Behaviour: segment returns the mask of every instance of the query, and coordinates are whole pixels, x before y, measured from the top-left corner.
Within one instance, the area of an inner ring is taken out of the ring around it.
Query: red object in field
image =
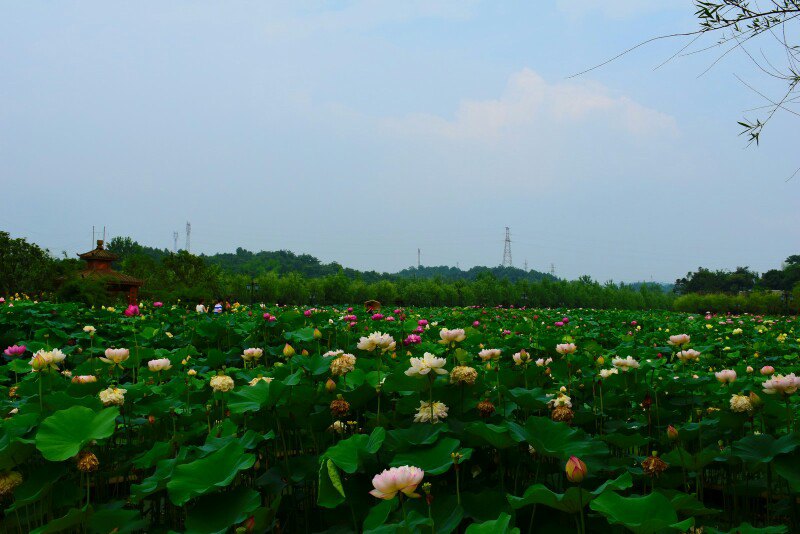
[[[381,303],[379,301],[375,300],[369,300],[364,303],[367,312],[380,311],[381,307]]]
[[[97,240],[97,246],[94,250],[78,255],[80,259],[87,262],[86,268],[77,275],[81,278],[89,278],[104,281],[110,293],[126,293],[129,306],[138,304],[138,289],[144,284],[143,280],[130,276],[112,269],[112,263],[118,259],[118,255],[104,249],[104,240]]]

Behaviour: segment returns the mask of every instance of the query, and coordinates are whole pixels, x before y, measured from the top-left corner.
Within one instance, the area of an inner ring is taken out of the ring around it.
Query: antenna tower
[[[190,244],[191,226],[190,222],[187,221],[186,226],[186,244],[185,248],[187,252],[190,252]]]
[[[550,272],[551,276],[555,276],[555,270],[554,263],[551,263],[550,270]]]
[[[179,234],[177,231],[173,231],[173,253],[177,253],[178,243]]]
[[[503,258],[502,267],[509,267],[513,266],[511,250],[510,228],[505,226],[505,241]]]
[[[526,258],[524,261],[524,271],[528,272],[528,263]]]

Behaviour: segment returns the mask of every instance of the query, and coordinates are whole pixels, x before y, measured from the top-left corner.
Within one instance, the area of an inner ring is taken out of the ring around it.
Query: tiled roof
[[[140,286],[144,284],[143,280],[116,271],[108,270],[85,270],[80,273],[80,278],[87,278],[102,279],[112,283],[116,283],[124,285],[133,285]]]

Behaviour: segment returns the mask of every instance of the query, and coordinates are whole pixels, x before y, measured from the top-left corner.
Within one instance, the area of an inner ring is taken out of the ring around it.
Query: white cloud
[[[677,133],[677,127],[674,117],[647,107],[625,96],[617,96],[600,84],[576,81],[549,83],[533,70],[526,68],[512,75],[503,94],[498,99],[486,100],[465,100],[460,103],[452,119],[432,114],[413,114],[405,117],[386,119],[383,124],[387,130],[400,134],[423,135],[452,139],[477,140],[487,140],[498,139],[531,131],[539,132],[580,126],[587,123],[600,123],[609,129],[619,130],[634,135],[673,135]]]

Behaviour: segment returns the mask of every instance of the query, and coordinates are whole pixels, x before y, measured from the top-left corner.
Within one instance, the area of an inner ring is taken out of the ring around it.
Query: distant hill
[[[446,266],[433,266],[409,267],[397,273],[380,273],[376,271],[362,271],[342,266],[337,262],[324,263],[314,256],[307,254],[297,254],[286,250],[253,252],[240,247],[234,253],[218,253],[211,255],[199,255],[210,265],[215,265],[227,272],[236,274],[257,275],[270,272],[278,274],[298,273],[308,278],[318,278],[342,273],[349,278],[371,282],[404,278],[439,279],[450,281],[468,281],[477,279],[482,273],[490,273],[499,279],[507,279],[512,282],[523,280],[533,282],[545,279],[558,280],[553,275],[533,270],[527,271],[514,267],[489,267],[477,266],[467,270]],[[142,245],[128,237],[116,237],[108,245],[108,249],[120,256],[120,261],[131,255],[145,255],[157,261],[172,253],[165,249],[158,249]]]

